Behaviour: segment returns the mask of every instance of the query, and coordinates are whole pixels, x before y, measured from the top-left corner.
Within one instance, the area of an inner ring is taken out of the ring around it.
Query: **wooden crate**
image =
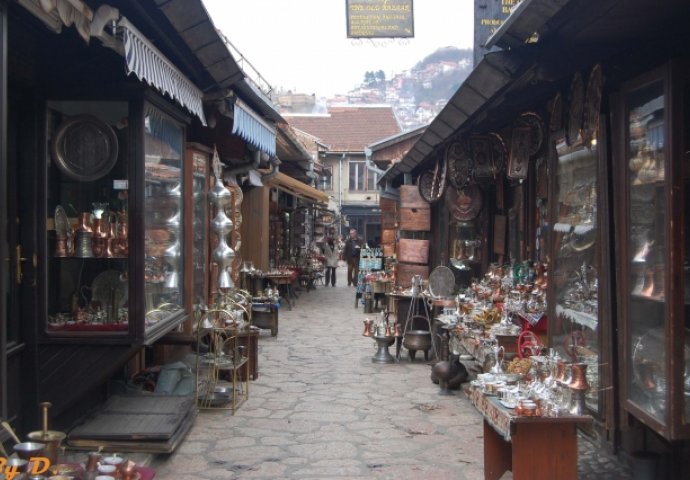
[[[397,230],[393,229],[387,229],[383,228],[382,233],[381,243],[385,245],[386,244],[394,244],[396,240],[396,236]]]
[[[423,280],[428,280],[429,272],[429,267],[425,265],[416,265],[401,263],[397,263],[397,269],[396,284],[404,288],[408,288],[411,287],[412,275],[420,275]]]
[[[400,262],[420,264],[428,265],[429,249],[429,240],[404,239],[400,239],[398,243],[398,259]]]
[[[431,213],[428,203],[425,208],[401,208],[400,215],[399,229],[406,231],[430,231],[431,227]]]
[[[421,195],[420,195],[418,187],[415,185],[403,185],[399,187],[400,197],[400,208],[429,208],[429,203],[425,201]]]
[[[381,229],[396,229],[398,226],[398,213],[396,209],[391,211],[382,211],[381,216]]]

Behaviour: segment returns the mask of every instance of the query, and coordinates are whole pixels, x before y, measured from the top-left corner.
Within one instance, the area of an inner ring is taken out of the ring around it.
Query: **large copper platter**
[[[445,201],[448,209],[452,218],[457,221],[468,221],[477,217],[482,207],[483,201],[481,189],[476,185],[470,185],[461,189],[450,187],[446,190]]]
[[[53,137],[51,145],[52,154],[55,164],[67,176],[78,181],[92,181],[97,180],[108,174],[117,162],[118,152],[118,141],[115,133],[109,125],[92,115],[77,115],[66,119],[59,126]]]

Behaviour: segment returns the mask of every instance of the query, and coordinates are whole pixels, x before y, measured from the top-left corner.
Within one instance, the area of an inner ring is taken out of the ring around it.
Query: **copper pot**
[[[409,352],[410,357],[413,361],[417,350],[426,352],[432,347],[431,332],[424,330],[411,330],[404,333],[403,345]]]

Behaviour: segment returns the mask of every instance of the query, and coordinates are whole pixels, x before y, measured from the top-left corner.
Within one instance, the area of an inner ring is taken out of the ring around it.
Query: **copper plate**
[[[471,185],[462,189],[448,188],[445,197],[446,205],[453,219],[459,221],[468,221],[474,219],[480,212],[483,202],[481,189],[476,185]]]
[[[109,125],[94,116],[88,115],[77,115],[66,119],[58,127],[53,138],[51,146],[54,162],[63,173],[70,178],[82,181],[94,181],[108,174],[117,161],[118,153],[118,141],[115,133]]]
[[[517,180],[523,180],[527,178],[530,153],[531,131],[529,127],[519,125],[512,128],[510,150],[507,172],[507,177]]]
[[[561,93],[557,92],[551,101],[549,110],[550,112],[549,124],[549,128],[550,132],[556,132],[560,131],[563,127],[563,102]]]

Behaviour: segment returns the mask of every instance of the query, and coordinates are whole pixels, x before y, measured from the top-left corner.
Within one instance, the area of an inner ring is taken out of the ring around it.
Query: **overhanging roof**
[[[484,58],[470,74],[442,110],[426,129],[420,138],[407,153],[401,162],[396,163],[386,171],[379,181],[381,185],[387,180],[392,180],[401,174],[410,173],[427,156],[442,145],[443,141],[454,133],[463,123],[480,109],[486,101],[501,90],[512,81],[523,67],[521,57],[517,52],[497,52],[487,54]]]
[[[313,203],[328,203],[328,195],[325,193],[301,182],[279,171],[277,174],[269,179],[264,181],[265,185],[275,187],[285,192]]]
[[[536,32],[543,36],[546,32],[542,29],[552,17],[571,0],[523,0],[513,8],[510,14],[494,33],[487,41],[485,45],[485,49],[490,49],[495,46],[505,49],[517,47],[521,45]]]

